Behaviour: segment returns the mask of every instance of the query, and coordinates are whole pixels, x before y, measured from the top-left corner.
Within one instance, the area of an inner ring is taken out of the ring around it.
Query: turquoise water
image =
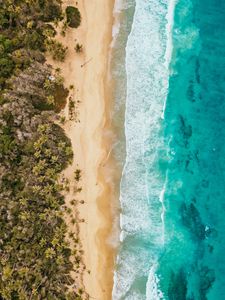
[[[213,0],[137,0],[132,4],[135,11],[132,21],[132,27],[126,44],[125,61],[127,83],[126,88],[125,132],[126,138],[126,160],[124,166],[120,192],[121,211],[120,224],[121,228],[120,245],[114,279],[113,299],[137,300],[141,299],[154,300],[160,299],[177,300],[225,300],[225,119],[225,1]]]

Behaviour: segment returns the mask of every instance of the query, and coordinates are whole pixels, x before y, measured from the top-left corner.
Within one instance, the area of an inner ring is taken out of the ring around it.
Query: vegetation
[[[67,6],[66,10],[67,22],[70,27],[75,28],[79,27],[79,26],[81,22],[81,16],[80,12],[77,7],[69,6]]]
[[[67,47],[64,47],[62,43],[59,42],[54,40],[55,39],[47,39],[45,43],[46,47],[46,48],[51,54],[54,60],[61,61],[62,63],[65,59],[67,50]]]
[[[74,119],[75,111],[75,102],[73,101],[71,95],[69,98],[69,119],[72,120]]]
[[[64,217],[65,208],[62,193],[62,186],[59,181],[60,172],[69,164],[73,156],[70,141],[65,135],[63,129],[54,123],[54,114],[64,106],[68,92],[63,85],[63,79],[59,70],[53,71],[51,67],[45,64],[45,54],[48,50],[55,59],[61,60],[65,58],[66,48],[54,41],[55,31],[53,25],[63,19],[63,14],[60,0],[0,0],[0,137],[0,292],[0,300],[28,300],[55,299],[64,300],[85,299],[85,294],[81,286],[71,278],[71,271],[78,272],[81,258],[75,251],[71,251],[67,237],[72,237],[68,232]],[[78,241],[78,237],[73,237],[74,241]]]
[[[12,0],[6,0],[1,2],[0,9],[0,84],[1,89],[5,87],[7,78],[9,78],[12,73],[17,74],[19,70],[23,70],[29,66],[34,61],[44,62],[44,55],[43,55],[46,50],[47,41],[55,36],[55,30],[53,26],[48,23],[61,20],[63,15],[61,9],[60,0],[47,1],[47,0],[32,1]]]
[[[76,54],[77,53],[81,53],[83,50],[83,46],[81,44],[77,43],[75,47]]]
[[[75,179],[77,182],[80,181],[81,177],[81,170],[80,169],[76,169],[75,174]]]

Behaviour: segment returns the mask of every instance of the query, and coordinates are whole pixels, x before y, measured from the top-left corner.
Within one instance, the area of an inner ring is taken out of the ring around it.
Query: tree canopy
[[[70,141],[66,136],[62,128],[54,123],[54,114],[62,108],[65,103],[68,92],[64,87],[61,75],[45,63],[45,52],[49,51],[48,44],[57,44],[57,53],[52,50],[57,59],[63,60],[65,55],[63,46],[54,41],[55,31],[53,23],[62,20],[63,14],[60,0],[0,0],[0,300],[26,300],[57,299],[61,300],[84,299],[79,284],[72,279],[71,272],[77,272],[79,266],[73,264],[73,259],[77,262],[79,257],[71,251],[68,239],[68,230],[64,218],[65,203],[59,178],[61,171],[71,162],[73,155]]]
[[[69,6],[67,6],[66,10],[67,22],[70,27],[75,28],[79,27],[81,22],[81,16],[80,12],[77,7]]]

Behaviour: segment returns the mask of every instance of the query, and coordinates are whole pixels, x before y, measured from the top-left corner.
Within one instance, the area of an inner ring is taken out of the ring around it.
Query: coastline
[[[65,37],[58,35],[57,39],[68,47],[68,52],[64,63],[53,62],[49,57],[47,61],[55,67],[60,67],[62,75],[65,79],[65,86],[69,87],[72,83],[75,87],[72,93],[73,100],[81,102],[77,105],[78,113],[75,120],[67,120],[63,127],[67,136],[71,139],[74,155],[73,164],[65,170],[64,175],[70,182],[70,191],[65,194],[66,205],[72,209],[74,214],[78,212],[80,220],[84,221],[79,224],[79,232],[83,253],[84,269],[82,273],[84,288],[91,298],[100,299],[111,299],[111,295],[113,283],[113,273],[115,249],[109,242],[109,237],[112,232],[113,220],[111,201],[115,192],[112,181],[116,174],[109,156],[112,140],[112,134],[110,130],[110,100],[111,93],[107,76],[110,45],[112,38],[113,12],[114,0],[107,3],[101,0],[94,4],[86,0],[81,1],[76,5],[76,1],[64,0],[63,6],[71,5],[77,6],[81,13],[82,19],[81,26],[77,29],[68,29]],[[80,194],[74,193],[74,172],[77,168],[81,170],[81,180],[78,185],[82,187]],[[77,54],[74,49],[76,42],[82,44],[84,48],[83,53]],[[70,204],[71,199],[76,199],[78,204],[82,199],[84,204],[79,204],[74,209]],[[68,102],[63,114],[68,119]],[[70,230],[75,231],[74,226],[67,222]],[[73,276],[77,281],[77,274]]]
[[[88,293],[92,297],[98,299],[111,299],[111,294],[113,282],[113,271],[114,253],[113,249],[107,242],[107,238],[110,235],[112,227],[112,213],[110,205],[110,199],[111,187],[105,176],[110,176],[110,171],[105,170],[102,177],[102,164],[105,164],[111,144],[111,141],[106,138],[106,131],[110,125],[109,115],[107,113],[110,103],[110,91],[108,90],[107,79],[109,52],[109,48],[112,37],[113,15],[113,10],[114,0],[107,3],[102,0],[95,4],[85,0],[84,8],[87,22],[87,33],[85,46],[86,50],[85,54],[86,56],[85,61],[93,60],[85,67],[83,86],[83,101],[87,101],[85,119],[84,123],[88,125],[84,129],[82,140],[83,152],[86,148],[85,159],[85,182],[84,187],[86,191],[87,211],[83,205],[80,212],[87,220],[87,224],[81,230],[81,234],[85,255],[84,259],[87,267],[91,272],[90,274],[85,273],[84,278],[84,283]]]

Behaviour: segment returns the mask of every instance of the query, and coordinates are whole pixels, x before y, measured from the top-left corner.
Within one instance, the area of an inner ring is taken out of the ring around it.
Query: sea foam
[[[126,145],[126,160],[123,171],[121,183],[120,199],[122,212],[120,217],[121,237],[121,247],[117,259],[117,267],[114,278],[113,300],[124,299],[146,299],[146,293],[157,288],[150,287],[149,272],[161,253],[164,243],[163,237],[164,233],[163,214],[164,216],[163,196],[165,189],[166,174],[162,174],[159,169],[159,157],[165,157],[166,162],[167,151],[164,145],[162,123],[162,116],[168,92],[169,64],[172,48],[171,39],[168,43],[172,26],[174,1],[142,0],[136,0],[136,4],[132,27],[126,47],[126,61],[127,89],[125,123]]]

